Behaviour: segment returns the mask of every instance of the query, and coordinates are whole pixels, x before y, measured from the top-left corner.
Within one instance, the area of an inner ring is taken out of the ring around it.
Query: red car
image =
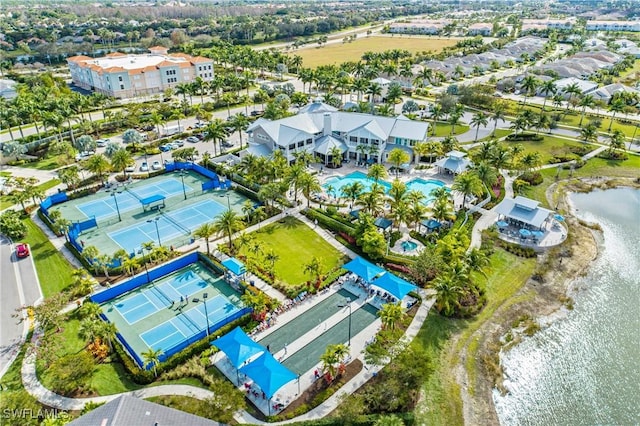
[[[28,245],[25,243],[21,243],[16,245],[16,256],[19,258],[24,258],[28,256],[30,254]]]

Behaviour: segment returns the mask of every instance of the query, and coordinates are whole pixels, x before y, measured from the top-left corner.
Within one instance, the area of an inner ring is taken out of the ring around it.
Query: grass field
[[[271,250],[278,256],[275,266],[276,278],[289,284],[296,285],[311,279],[310,275],[304,271],[305,266],[315,256],[319,259],[322,265],[322,274],[325,274],[333,268],[342,264],[342,254],[338,251],[315,232],[303,223],[292,217],[287,217],[283,221],[277,222],[251,234],[259,245],[263,254]],[[254,254],[248,252],[247,248],[243,247],[240,253],[254,259]]]
[[[73,282],[72,274],[74,269],[48,239],[41,229],[30,219],[25,219],[24,222],[28,229],[27,236],[22,240],[29,243],[43,294],[45,298],[59,292],[68,286]]]
[[[439,52],[445,47],[454,45],[459,40],[453,39],[443,39],[422,37],[396,36],[392,37],[380,36],[370,36],[372,37],[359,38],[355,41],[350,43],[340,43],[330,44],[320,48],[307,48],[298,50],[291,54],[302,56],[303,62],[303,66],[309,68],[315,68],[321,65],[338,64],[349,61],[358,61],[364,52],[382,52],[387,50],[396,49],[406,50],[412,53],[427,51]]]
[[[453,373],[455,367],[459,361],[461,352],[466,350],[468,363],[464,364],[471,382],[469,390],[473,391],[473,381],[477,376],[477,343],[474,343],[474,333],[488,321],[494,321],[493,314],[499,309],[518,302],[530,296],[526,294],[518,298],[513,297],[533,271],[535,260],[519,258],[502,250],[497,250],[491,257],[491,263],[486,282],[488,304],[479,315],[469,320],[452,319],[444,318],[431,310],[414,343],[422,346],[432,358],[436,369],[423,386],[424,395],[416,410],[416,423],[432,425],[460,425],[464,423],[462,415],[462,402],[460,398],[460,390]],[[450,338],[455,335],[458,339],[455,346]]]
[[[445,137],[451,135],[451,131],[452,129],[450,124],[442,122],[437,122],[435,128],[435,136],[430,129],[429,135],[437,137]],[[470,129],[468,125],[463,124],[459,124],[455,126],[453,136],[456,136],[465,133]],[[432,121],[429,121],[429,124],[432,125]]]

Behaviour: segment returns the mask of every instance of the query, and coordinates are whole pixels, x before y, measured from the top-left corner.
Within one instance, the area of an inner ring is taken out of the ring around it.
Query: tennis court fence
[[[178,222],[163,212],[161,212],[161,215],[179,229],[186,235],[190,235],[191,231],[187,228],[178,223]]]

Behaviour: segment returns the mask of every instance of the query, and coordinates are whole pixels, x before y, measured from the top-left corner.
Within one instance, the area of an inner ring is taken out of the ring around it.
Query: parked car
[[[233,144],[227,141],[223,141],[222,143],[221,141],[221,146],[229,148],[229,147],[233,147]]]
[[[147,162],[142,162],[142,163],[139,170],[142,172],[147,172],[149,171],[149,167]]]
[[[16,255],[19,258],[23,258],[28,257],[30,253],[28,245],[25,243],[21,243],[17,244],[15,249]]]
[[[98,139],[96,142],[96,146],[99,147],[105,147],[110,141],[110,139],[106,138],[102,139]]]
[[[203,122],[196,122],[194,126],[196,128],[203,128],[207,126],[207,123]]]
[[[184,146],[184,141],[180,139],[178,139],[172,142],[175,146],[182,147]]]
[[[155,170],[159,170],[163,167],[162,166],[159,161],[154,161],[152,164],[152,169]]]
[[[159,150],[162,152],[166,152],[171,150],[174,147],[170,144],[164,144],[159,146]]]
[[[255,110],[251,111],[250,115],[254,117],[262,116],[264,113],[264,111],[260,110]]]
[[[80,161],[88,158],[94,154],[96,152],[92,151],[83,151],[77,154],[76,153],[75,159],[76,161]]]
[[[191,143],[195,143],[199,142],[199,139],[195,136],[189,136],[186,140],[186,141]]]
[[[128,166],[125,168],[125,172],[130,173],[131,173],[135,171],[135,167],[132,165],[133,166]]]

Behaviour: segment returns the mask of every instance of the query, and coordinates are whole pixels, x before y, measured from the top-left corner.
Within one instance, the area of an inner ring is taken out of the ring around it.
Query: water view
[[[564,317],[520,344],[501,357],[507,377],[506,386],[510,392],[507,396],[493,395],[501,423],[505,425],[628,425],[640,423],[640,356],[640,300],[639,287],[640,255],[640,191],[626,188],[571,195],[579,217],[602,226],[604,238],[599,247],[599,257],[590,267],[586,276],[579,278],[574,284],[574,309]]]

